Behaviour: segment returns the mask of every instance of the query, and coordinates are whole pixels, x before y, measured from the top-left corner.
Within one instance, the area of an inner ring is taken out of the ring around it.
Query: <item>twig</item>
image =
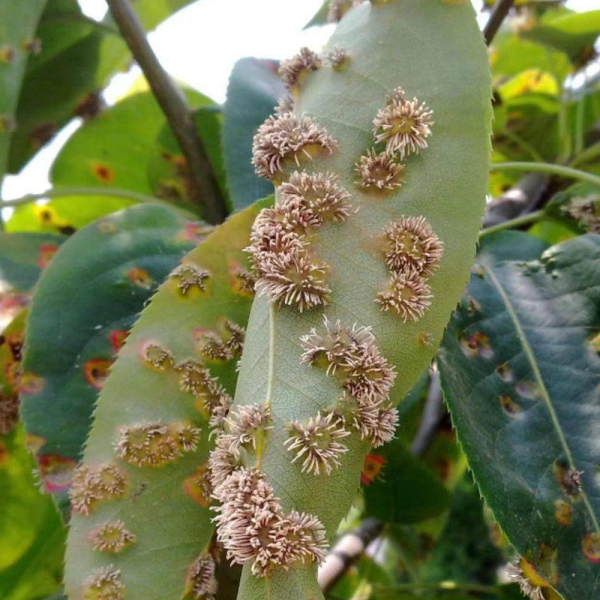
[[[550,175],[578,180],[586,182],[596,186],[600,187],[600,176],[595,175],[587,172],[560,165],[548,163],[528,162],[506,162],[502,163],[495,163],[490,166],[490,170],[494,171],[511,170],[516,171],[537,172],[546,173]]]
[[[490,202],[487,207],[483,221],[483,225],[484,229],[492,227],[500,224],[529,212],[536,208],[540,203],[548,187],[549,178],[545,173],[528,173],[511,188],[499,197]]]
[[[437,429],[444,412],[442,409],[442,392],[439,372],[436,367],[431,374],[429,390],[421,422],[418,430],[413,440],[411,451],[414,456],[419,457],[423,455],[427,449]]]
[[[383,524],[376,519],[372,518],[367,518],[361,523],[359,527],[343,536],[339,540],[327,556],[325,561],[318,571],[318,584],[325,593],[332,588],[335,584],[356,561],[367,547],[380,535],[383,529]]]
[[[545,212],[544,210],[539,210],[534,212],[523,215],[510,220],[505,221],[493,226],[483,229],[480,234],[479,238],[480,240],[490,234],[507,229],[512,229],[532,224],[540,220],[544,216]]]
[[[514,0],[498,0],[492,11],[492,12],[483,32],[486,43],[490,45],[504,20],[514,3]]]
[[[203,218],[212,224],[218,224],[226,218],[227,210],[212,166],[195,126],[192,111],[183,94],[174,84],[159,62],[148,42],[144,29],[130,0],[107,0],[113,17],[133,55],[143,72],[174,133],[187,160],[193,201],[202,208]]]

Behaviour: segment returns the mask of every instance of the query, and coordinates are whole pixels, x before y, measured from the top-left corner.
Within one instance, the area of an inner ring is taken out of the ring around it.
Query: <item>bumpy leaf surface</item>
[[[82,598],[84,581],[97,569],[111,564],[118,570],[129,600],[180,599],[184,593],[186,574],[194,559],[207,549],[213,531],[207,491],[198,483],[206,473],[209,444],[209,427],[203,401],[181,388],[181,371],[171,368],[188,360],[201,361],[228,392],[233,393],[237,376],[235,358],[224,360],[209,360],[199,352],[199,339],[209,333],[218,333],[226,320],[244,327],[250,310],[252,293],[244,288],[237,274],[248,263],[243,248],[248,245],[251,225],[261,205],[248,208],[232,217],[185,257],[182,264],[191,265],[208,273],[201,286],[193,285],[184,292],[180,286],[181,280],[173,275],[163,284],[133,328],[100,395],[84,455],[84,463],[90,465],[111,461],[126,473],[128,484],[125,496],[98,505],[89,516],[73,513],[67,555],[66,589],[72,600]],[[116,458],[114,444],[122,427],[151,421],[167,423],[184,420],[202,429],[197,449],[160,468],[136,467]],[[93,549],[89,536],[96,525],[120,519],[136,537],[135,543],[120,554],[111,554]],[[151,366],[142,356],[149,342],[158,344],[172,354],[171,366],[162,370]]]
[[[311,172],[333,172],[352,195],[352,205],[359,211],[345,222],[326,225],[310,237],[316,255],[329,265],[328,283],[332,291],[325,315],[346,325],[371,326],[382,354],[399,371],[391,400],[396,404],[410,389],[433,356],[451,312],[464,289],[474,254],[477,233],[484,206],[489,149],[490,83],[485,50],[471,5],[458,6],[438,0],[406,0],[359,5],[344,17],[323,53],[341,47],[351,55],[346,70],[338,71],[325,67],[307,75],[294,108],[295,114],[307,114],[339,142],[339,150],[301,165]],[[261,296],[253,305],[236,397],[236,405],[270,403],[274,425],[259,462],[284,511],[299,510],[318,516],[331,538],[348,510],[359,485],[360,473],[369,444],[354,433],[343,440],[349,451],[342,455],[340,467],[320,476],[302,471],[302,464],[284,446],[290,421],[305,421],[330,407],[341,395],[339,384],[322,370],[301,363],[301,336],[323,327],[323,311],[315,309],[299,313],[296,308],[277,307]],[[389,275],[375,242],[388,223],[402,216],[424,216],[445,246],[439,268],[429,280],[434,297],[431,306],[420,320],[406,322],[391,313],[383,312],[375,301]],[[390,93],[399,86],[432,108],[435,121],[427,150],[406,159],[405,184],[388,195],[380,196],[361,192],[353,166],[373,145],[372,121]],[[316,583],[314,564],[275,570],[266,579],[252,575],[249,566],[245,566],[239,599],[286,598],[293,600],[323,597]]]
[[[45,489],[64,503],[64,495],[70,484],[73,469],[81,456],[90,425],[93,407],[115,357],[139,313],[162,281],[199,239],[201,229],[165,208],[145,205],[133,207],[89,225],[69,239],[39,282],[28,319],[27,344],[23,367],[25,373],[21,382],[22,415],[31,444],[35,451]]]
[[[516,233],[491,236],[482,247],[469,288],[468,294],[447,331],[439,361],[447,401],[460,439],[482,493],[502,529],[517,550],[549,584],[570,600],[594,600],[600,592],[600,491],[598,479],[598,435],[600,414],[598,392],[600,369],[597,340],[599,322],[600,258],[600,236],[589,234],[543,250],[544,245]]]

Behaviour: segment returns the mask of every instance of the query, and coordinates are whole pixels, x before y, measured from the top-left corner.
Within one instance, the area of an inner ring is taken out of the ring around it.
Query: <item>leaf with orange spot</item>
[[[599,400],[600,357],[588,344],[600,328],[600,235],[585,235],[548,248],[545,242],[521,232],[504,232],[485,238],[479,249],[476,273],[472,276],[468,292],[481,308],[474,314],[463,300],[447,331],[439,358],[443,387],[458,436],[485,501],[511,544],[556,591],[565,598],[587,598],[600,578],[600,560],[596,560],[600,535],[600,481],[594,468],[599,459],[595,432],[600,426]],[[494,354],[465,354],[462,340],[485,334]]]
[[[36,292],[29,317],[27,348],[24,361],[25,372],[20,381],[22,412],[28,434],[44,441],[37,449],[42,475],[48,491],[65,503],[68,484],[59,467],[66,464],[73,466],[80,458],[91,420],[91,414],[97,397],[109,373],[115,354],[121,347],[129,329],[159,284],[194,244],[177,236],[189,224],[166,207],[136,206],[91,224],[72,236],[44,271]]]

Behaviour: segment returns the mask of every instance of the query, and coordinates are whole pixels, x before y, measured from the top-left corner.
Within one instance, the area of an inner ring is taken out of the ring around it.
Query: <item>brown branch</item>
[[[149,44],[144,29],[134,8],[131,0],[107,0],[111,13],[135,59],[142,70],[158,102],[162,109],[186,159],[189,171],[192,200],[201,207],[203,216],[211,225],[220,223],[227,217],[227,209],[214,171],[196,128],[192,110],[183,94],[176,86],[161,65]]]
[[[508,13],[514,4],[514,0],[498,0],[492,11],[492,12],[483,32],[485,40],[487,45],[490,45],[503,22]]]

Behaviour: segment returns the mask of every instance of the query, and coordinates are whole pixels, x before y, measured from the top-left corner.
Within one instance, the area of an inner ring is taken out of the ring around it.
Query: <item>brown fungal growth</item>
[[[72,510],[80,514],[87,515],[91,513],[99,501],[112,499],[121,497],[127,489],[126,475],[115,465],[111,463],[105,463],[95,467],[82,463],[75,469],[72,486],[69,491]]]
[[[335,48],[327,54],[327,61],[332,68],[337,71],[343,71],[347,69],[349,65],[351,60],[351,56],[349,52],[343,48]]]
[[[574,468],[570,468],[560,463],[555,463],[553,466],[553,472],[563,492],[568,496],[575,497],[579,495],[582,489],[581,475],[584,473]]]
[[[271,301],[281,305],[295,305],[300,312],[321,305],[326,305],[329,301],[330,290],[326,278],[328,271],[328,266],[313,256],[310,252],[303,248],[295,248],[285,253],[277,254],[264,254],[260,256],[260,266],[261,276],[257,283],[257,291],[268,296]]]
[[[172,353],[166,348],[159,343],[154,341],[149,341],[144,344],[141,349],[141,359],[150,366],[160,371],[164,371],[168,368],[172,367],[174,361]]]
[[[21,46],[24,51],[29,52],[33,55],[37,55],[41,52],[42,48],[42,40],[38,37],[26,39],[22,41]]]
[[[385,290],[377,294],[376,301],[380,304],[382,311],[393,312],[402,318],[404,322],[411,320],[415,321],[421,319],[430,305],[432,296],[430,287],[415,269],[411,269],[398,273],[393,273]]]
[[[578,222],[581,227],[590,232],[595,233],[600,233],[600,197],[596,194],[592,194],[584,197],[575,197],[566,205],[562,207],[562,211],[566,213]]]
[[[293,511],[289,515],[284,515],[279,499],[275,497],[273,489],[267,482],[263,473],[256,469],[240,468],[230,474],[215,490],[214,497],[222,503],[217,509],[217,538],[224,546],[227,551],[227,557],[237,564],[251,564],[251,572],[257,576],[266,577],[277,567],[287,569],[290,565],[299,561],[307,563],[312,562],[320,563],[324,557],[327,546],[325,531],[321,523],[315,516]]]
[[[16,57],[16,51],[12,46],[4,45],[0,47],[0,63],[9,64],[13,63]]]
[[[501,394],[498,398],[500,405],[506,414],[513,416],[521,412],[522,410],[521,406],[517,403],[514,400],[510,395],[506,394]]]
[[[285,164],[290,162],[298,166],[303,162],[312,161],[317,155],[330,154],[337,148],[338,143],[325,129],[317,124],[307,115],[297,116],[291,112],[282,112],[268,118],[259,128],[254,138],[253,145],[253,157],[252,162],[258,175],[270,180],[275,180],[280,176]]]
[[[216,563],[213,557],[208,554],[201,554],[192,564],[189,568],[187,573],[185,590],[184,595],[189,595],[194,600],[214,600],[218,587],[216,576]]]
[[[416,97],[408,101],[403,88],[396,88],[387,99],[386,106],[378,112],[373,122],[376,143],[385,143],[387,155],[398,155],[401,161],[410,153],[418,153],[427,148],[427,139],[431,134],[431,129],[433,125],[432,112],[425,103],[420,103]]]
[[[209,459],[209,464],[211,483],[215,489],[223,483],[235,470],[241,466],[240,458],[231,451],[231,438],[226,434],[222,434],[217,437],[215,444],[215,448],[211,453]]]
[[[338,178],[332,173],[310,173],[294,171],[290,176],[288,181],[283,183],[279,189],[280,204],[284,208],[296,209],[309,214],[303,218],[307,223],[312,224],[305,227],[317,227],[328,221],[339,222],[346,221],[353,212],[350,203],[351,196],[339,183]]]
[[[328,16],[328,21],[334,23],[339,22],[346,13],[351,9],[365,2],[365,0],[333,0],[330,4]]]
[[[480,356],[485,359],[491,359],[494,355],[494,351],[489,336],[482,332],[475,332],[474,335],[461,337],[459,342],[460,348],[464,355],[468,358],[473,358]]]
[[[115,172],[113,168],[108,165],[100,163],[91,163],[90,168],[92,173],[97,179],[100,183],[105,184],[110,184],[114,183],[115,179]]]
[[[284,443],[287,450],[294,453],[292,463],[302,460],[302,471],[314,475],[319,475],[323,473],[330,474],[333,468],[341,465],[341,456],[349,449],[340,441],[351,433],[346,431],[340,421],[331,414],[324,416],[320,414],[310,419],[307,423],[293,422],[288,427],[289,438]]]
[[[393,271],[400,272],[412,269],[422,276],[432,274],[438,265],[443,253],[443,244],[435,234],[427,221],[424,217],[404,217],[391,223],[385,228],[382,239],[382,249],[388,268]]]
[[[169,277],[174,283],[176,287],[183,296],[186,296],[190,290],[194,289],[200,292],[206,291],[206,285],[205,281],[211,276],[206,270],[191,264],[187,263],[180,265],[172,271]]]
[[[195,347],[197,351],[205,360],[216,361],[229,361],[232,357],[232,353],[229,347],[219,334],[214,331],[203,329],[199,329],[194,332]]]
[[[192,452],[197,450],[200,439],[201,432],[199,428],[195,427],[189,422],[183,422],[179,423],[176,423],[170,426],[170,430],[174,436],[181,453],[185,453]]]
[[[239,356],[242,354],[245,341],[246,332],[244,328],[229,319],[225,319],[220,323],[223,333],[223,337],[226,345],[229,350],[232,357]]]
[[[174,369],[180,373],[179,384],[180,389],[184,392],[192,394],[195,396],[200,396],[207,394],[214,380],[209,371],[203,364],[198,361],[190,359],[176,365]]]
[[[323,331],[319,332],[315,329],[301,338],[303,349],[302,361],[312,366],[323,368],[328,375],[336,377],[345,392],[328,415],[332,423],[341,428],[348,427],[359,432],[362,439],[368,439],[373,446],[377,447],[393,439],[398,419],[397,409],[387,405],[396,375],[395,371],[381,354],[370,328],[354,325],[350,328],[343,326],[340,321],[332,322],[325,318]]]
[[[508,578],[511,581],[518,584],[523,595],[527,596],[531,600],[545,600],[543,589],[549,587],[546,581],[539,577],[531,565],[523,559],[521,559],[514,563],[509,563],[506,570]]]
[[[270,405],[266,404],[259,405],[242,405],[233,409],[225,420],[227,435],[226,439],[229,441],[228,450],[236,456],[239,456],[240,448],[260,454],[267,432],[272,429],[272,417]]]
[[[238,265],[237,265],[230,268],[230,280],[233,293],[246,297],[252,298],[254,295],[256,279],[250,271]]]
[[[183,483],[183,487],[184,493],[194,501],[207,508],[211,504],[212,488],[209,465],[203,464],[194,471],[194,473],[185,479]]]
[[[371,149],[359,159],[355,166],[355,171],[358,176],[357,185],[367,192],[392,192],[403,185],[402,173],[404,166],[396,162],[394,158],[385,153],[377,153],[376,149]]]
[[[583,552],[587,559],[591,562],[595,564],[600,564],[600,534],[595,532],[593,533],[588,533],[584,538],[582,542],[582,546]]]
[[[173,423],[167,426],[157,422],[147,422],[121,428],[115,447],[117,456],[133,466],[159,468],[176,460],[184,454],[195,450],[199,441],[200,431],[187,423]]]
[[[121,580],[120,571],[116,569],[112,566],[97,568],[85,581],[83,585],[83,600],[124,600],[126,593],[125,587]]]
[[[0,435],[4,436],[9,434],[14,430],[18,423],[19,419],[19,406],[20,406],[18,394],[6,393],[8,394],[0,394]]]
[[[297,93],[302,85],[308,74],[319,69],[322,65],[321,61],[316,53],[305,47],[303,47],[297,55],[290,59],[282,61],[279,70],[279,74],[284,85],[293,93]]]
[[[555,517],[558,523],[563,526],[567,526],[571,524],[572,518],[572,511],[571,507],[568,503],[561,499],[554,502],[555,510]]]
[[[115,553],[119,553],[135,542],[135,537],[126,527],[121,520],[106,522],[94,528],[90,533],[90,539],[95,550],[102,552]]]

